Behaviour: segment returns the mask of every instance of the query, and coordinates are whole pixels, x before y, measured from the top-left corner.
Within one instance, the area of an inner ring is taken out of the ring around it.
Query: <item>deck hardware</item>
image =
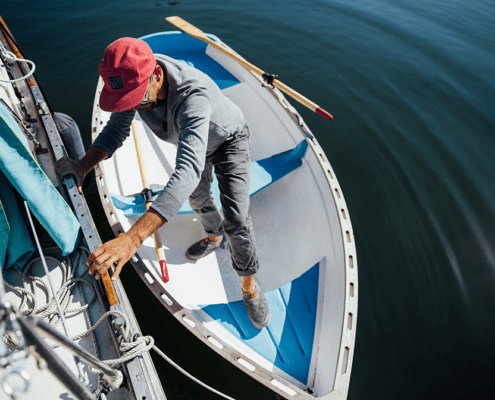
[[[278,75],[265,72],[262,76],[263,80],[265,81],[267,85],[263,84],[262,85],[263,87],[267,87],[267,86],[273,89],[274,88],[273,81],[276,79],[278,79]]]
[[[18,342],[18,346],[16,352],[10,352],[2,339],[0,345],[0,367],[6,368],[1,378],[1,385],[6,394],[10,395],[14,399],[28,391],[30,384],[30,377],[28,373],[25,369],[25,360],[28,356],[28,352],[25,343],[21,328],[16,318],[14,310],[8,301],[3,302],[3,297],[0,295],[0,325],[0,337],[3,338],[5,333],[10,332],[14,335]],[[19,376],[14,380],[19,381],[19,377],[23,379],[23,386],[16,384],[14,389],[10,386],[9,379],[15,375]],[[3,276],[1,284],[3,289]]]
[[[125,319],[121,316],[116,316],[112,321],[115,329],[124,342],[129,343],[131,342],[131,335],[129,327],[126,323]],[[110,311],[117,311],[124,315],[125,315],[121,303],[110,306]]]
[[[50,112],[48,107],[45,101],[37,101],[38,111],[40,115],[50,115]]]
[[[36,126],[29,124],[25,124],[3,99],[0,100],[3,105],[9,112],[26,135],[28,139],[32,141],[35,147],[36,154],[43,154],[48,153],[48,150],[43,148],[39,142],[36,138],[36,134],[37,130]]]
[[[153,200],[153,193],[151,189],[147,188],[146,188],[141,191],[141,195],[143,198],[145,203],[154,201]]]

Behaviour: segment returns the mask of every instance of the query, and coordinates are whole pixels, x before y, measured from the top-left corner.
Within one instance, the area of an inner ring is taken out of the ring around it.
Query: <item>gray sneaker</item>
[[[224,240],[224,236],[220,241],[216,242],[212,241],[207,237],[206,239],[203,239],[195,243],[188,248],[185,254],[188,259],[193,260],[197,260],[201,258],[206,256],[220,247],[222,247]]]
[[[265,296],[256,284],[254,298],[252,294],[242,291],[243,300],[251,322],[256,329],[261,329],[269,324],[271,319],[271,315],[268,303]]]

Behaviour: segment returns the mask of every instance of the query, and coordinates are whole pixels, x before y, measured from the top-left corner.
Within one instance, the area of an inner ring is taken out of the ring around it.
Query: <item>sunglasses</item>
[[[143,100],[139,105],[138,107],[148,105],[146,104],[150,103],[149,98],[148,99],[151,86],[152,79],[153,77],[153,73],[150,78],[148,88],[145,95]]]

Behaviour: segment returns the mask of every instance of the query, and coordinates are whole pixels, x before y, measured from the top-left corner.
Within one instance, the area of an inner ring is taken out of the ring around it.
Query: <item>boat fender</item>
[[[69,116],[65,114],[56,112],[54,115],[54,119],[67,152],[69,157],[73,159],[78,161],[83,158],[86,153],[84,147],[83,143],[81,138],[80,131],[75,121]]]
[[[62,140],[66,149],[68,156],[73,159],[78,161],[82,159],[86,153],[78,126],[74,119],[63,113],[55,112],[53,116],[56,125],[59,131]],[[85,189],[89,186],[91,178],[89,173],[85,178],[82,185],[83,189]]]

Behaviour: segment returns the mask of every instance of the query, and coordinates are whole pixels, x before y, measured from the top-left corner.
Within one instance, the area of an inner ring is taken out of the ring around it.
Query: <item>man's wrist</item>
[[[108,158],[109,154],[107,151],[102,148],[95,146],[91,146],[85,156],[80,160],[79,164],[85,176],[100,162]]]
[[[139,248],[144,241],[147,237],[143,232],[138,229],[132,229],[128,232],[124,234],[135,248]]]
[[[133,241],[133,243],[138,244],[138,247],[150,236],[156,231],[165,223],[168,222],[161,215],[152,209],[149,209],[136,223],[128,232],[128,233]]]

